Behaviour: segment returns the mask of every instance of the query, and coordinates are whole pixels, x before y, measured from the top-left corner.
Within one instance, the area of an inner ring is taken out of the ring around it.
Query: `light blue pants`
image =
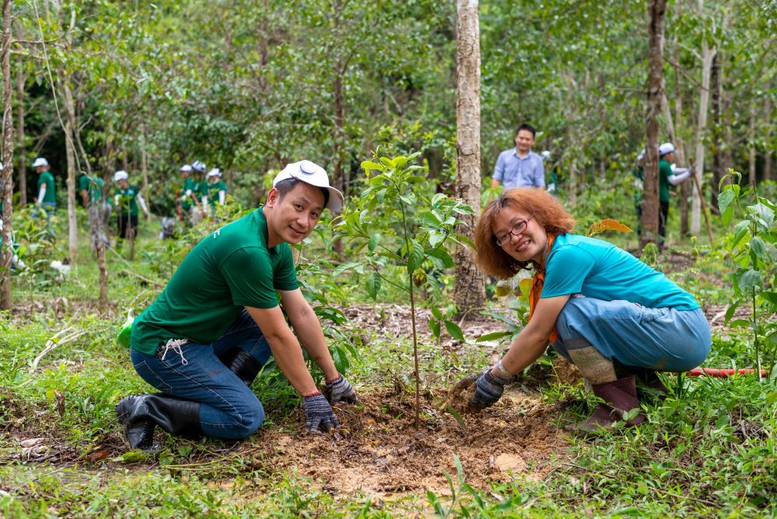
[[[563,308],[556,322],[559,338],[553,345],[556,351],[569,359],[568,350],[592,345],[606,358],[626,366],[661,371],[685,371],[700,365],[709,353],[711,345],[711,334],[708,322],[700,309],[684,311],[671,308],[647,308],[631,302],[619,300],[607,301],[584,297],[571,297]]]

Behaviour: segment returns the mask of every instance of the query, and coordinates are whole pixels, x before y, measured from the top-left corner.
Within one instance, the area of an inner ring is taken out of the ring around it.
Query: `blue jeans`
[[[244,309],[241,314],[224,335],[211,344],[187,343],[181,346],[179,350],[165,349],[163,343],[156,355],[150,355],[131,349],[131,359],[136,371],[145,381],[167,395],[200,403],[200,422],[203,433],[207,436],[229,440],[239,440],[247,437],[260,427],[265,417],[263,406],[251,389],[234,373],[222,363],[218,356],[236,347],[249,353],[262,365],[266,364],[271,354],[269,346],[261,331]]]
[[[592,298],[572,296],[559,314],[556,325],[559,337],[552,347],[569,359],[568,350],[592,345],[607,359],[614,360],[625,366],[661,371],[685,371],[700,365],[709,353],[711,345],[711,334],[708,322],[700,309],[685,311],[669,308],[649,308],[627,301],[605,301]]]

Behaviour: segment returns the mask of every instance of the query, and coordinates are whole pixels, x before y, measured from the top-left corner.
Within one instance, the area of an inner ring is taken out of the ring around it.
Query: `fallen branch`
[[[39,363],[45,355],[57,348],[59,346],[73,341],[81,336],[86,334],[89,330],[81,330],[74,332],[69,335],[64,335],[67,333],[72,331],[73,327],[68,327],[56,334],[47,341],[44,349],[36,357],[32,362],[29,370],[32,374],[37,368]]]

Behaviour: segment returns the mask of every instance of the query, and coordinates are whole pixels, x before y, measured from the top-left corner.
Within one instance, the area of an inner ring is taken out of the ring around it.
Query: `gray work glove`
[[[305,414],[306,421],[305,424],[305,430],[309,432],[314,432],[320,430],[329,431],[330,429],[339,427],[339,423],[328,401],[321,393],[316,393],[302,398],[302,404]]]
[[[329,403],[334,404],[341,401],[351,404],[358,403],[358,398],[351,384],[341,375],[337,379],[331,382],[327,383],[323,393]]]
[[[493,369],[490,369],[478,377],[476,381],[476,390],[470,400],[469,405],[474,408],[481,409],[492,406],[499,400],[502,395],[504,390],[504,386],[512,382],[512,378],[504,378],[493,373]]]

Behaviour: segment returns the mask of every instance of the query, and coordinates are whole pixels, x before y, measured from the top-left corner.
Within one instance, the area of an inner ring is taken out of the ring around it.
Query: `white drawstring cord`
[[[165,345],[165,348],[161,358],[164,361],[167,354],[170,349],[171,349],[180,356],[183,365],[188,365],[188,360],[184,356],[181,347],[190,341],[187,339],[169,339]]]

